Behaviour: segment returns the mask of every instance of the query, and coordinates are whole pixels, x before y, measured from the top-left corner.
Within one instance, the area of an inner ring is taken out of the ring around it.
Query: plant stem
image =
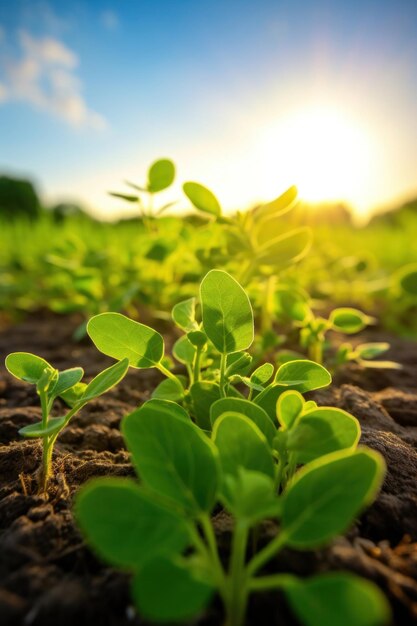
[[[51,467],[52,451],[49,444],[49,436],[47,435],[42,438],[42,466],[40,476],[40,490],[46,494],[48,482],[51,472]],[[49,411],[47,394],[42,389],[39,393],[42,413],[42,428],[46,429],[48,422]]]
[[[245,522],[237,521],[233,536],[232,550],[228,578],[228,599],[226,608],[227,614],[227,626],[242,626],[244,619],[248,597],[247,579],[245,569],[245,561],[249,527]]]
[[[287,587],[295,583],[298,579],[294,576],[289,574],[277,574],[273,575],[255,578],[249,581],[248,585],[250,590],[257,591],[265,590],[282,587]]]
[[[164,375],[172,380],[176,383],[177,383],[180,388],[182,388],[182,385],[178,377],[165,367],[162,363],[158,363],[156,367],[161,371]]]
[[[282,532],[277,536],[259,552],[255,555],[249,563],[247,567],[247,575],[251,577],[268,561],[282,549],[285,545],[287,537],[286,537],[285,533]]]
[[[201,359],[202,353],[202,349],[201,347],[197,347],[194,359],[193,368],[193,382],[199,382],[200,378]]]
[[[225,389],[225,377],[226,363],[227,355],[224,353],[221,354],[220,367],[220,395],[222,398],[226,397]]]
[[[309,356],[311,360],[317,362],[315,363],[322,364],[323,362],[323,343],[319,340],[315,340],[309,347]]]

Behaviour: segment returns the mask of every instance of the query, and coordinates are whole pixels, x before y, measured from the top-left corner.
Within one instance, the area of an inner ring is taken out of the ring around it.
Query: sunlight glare
[[[350,201],[359,207],[366,207],[370,188],[374,182],[368,179],[373,169],[374,149],[371,137],[358,121],[345,116],[335,108],[316,107],[299,111],[266,128],[259,145],[259,152],[271,178],[275,181],[278,177],[297,185],[301,198],[309,202]]]

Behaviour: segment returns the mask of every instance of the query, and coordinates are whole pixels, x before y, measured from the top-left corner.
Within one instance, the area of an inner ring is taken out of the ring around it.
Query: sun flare
[[[273,179],[282,178],[296,184],[299,190],[300,198],[310,202],[319,202],[347,200],[361,207],[366,205],[371,182],[370,177],[374,160],[374,148],[371,136],[358,120],[349,118],[336,108],[320,106],[298,111],[267,127],[261,137],[259,151]]]

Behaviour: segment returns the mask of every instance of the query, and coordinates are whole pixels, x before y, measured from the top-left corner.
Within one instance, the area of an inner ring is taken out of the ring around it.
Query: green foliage
[[[97,479],[83,487],[76,500],[75,513],[84,535],[97,553],[114,565],[124,567],[133,573],[132,594],[138,610],[145,618],[163,622],[188,619],[205,608],[215,590],[221,596],[227,616],[227,624],[238,626],[243,624],[249,593],[278,587],[284,591],[296,615],[308,626],[322,626],[341,611],[346,624],[357,617],[361,626],[372,626],[386,623],[389,618],[386,602],[377,587],[352,575],[328,574],[305,580],[281,573],[259,576],[258,572],[283,548],[311,549],[328,541],[347,528],[362,509],[375,497],[383,479],[384,465],[381,455],[365,448],[345,450],[322,456],[298,471],[281,493],[275,487],[281,461],[258,426],[248,416],[236,410],[227,410],[214,419],[213,433],[209,436],[194,425],[185,411],[172,402],[151,400],[123,420],[122,430],[140,479],[137,484],[127,479]],[[229,562],[225,564],[220,560],[210,513],[216,503],[222,504],[234,519],[233,540]],[[280,520],[280,531],[258,550],[249,544],[250,531],[266,519]],[[218,400],[226,409],[232,399]],[[280,408],[291,406],[281,400]],[[347,596],[342,593],[342,583],[348,592]]]

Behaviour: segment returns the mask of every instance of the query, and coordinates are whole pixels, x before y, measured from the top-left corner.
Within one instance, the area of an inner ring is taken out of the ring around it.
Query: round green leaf
[[[170,500],[192,515],[196,516],[203,511],[210,511],[215,502],[218,485],[218,462],[216,449],[199,428],[190,421],[178,417],[176,410],[172,408],[172,403],[159,401],[156,406],[153,399],[123,419],[122,430],[134,464],[143,483],[147,486]]]
[[[306,463],[326,454],[339,450],[352,449],[357,445],[360,435],[360,426],[358,420],[348,413],[340,409],[332,407],[324,407],[315,409],[304,415],[290,432],[287,441],[288,449],[296,454],[297,463]]]
[[[262,246],[259,251],[257,256],[257,260],[260,265],[272,265],[279,268],[295,262],[301,259],[308,251],[311,245],[312,239],[311,229],[307,227],[301,227],[282,235]]]
[[[150,327],[130,319],[122,314],[109,312],[97,315],[90,319],[87,325],[87,332],[98,349],[105,354],[113,358],[120,360],[127,358],[131,366],[137,368],[150,368],[158,365],[164,355],[164,344],[162,336]]]
[[[186,182],[183,186],[183,190],[186,195],[194,206],[199,210],[219,217],[222,211],[220,203],[215,196],[209,189],[198,183],[192,182]]]
[[[223,414],[215,421],[212,436],[220,455],[220,460],[224,474],[237,475],[240,468],[263,473],[273,478],[275,474],[275,466],[272,455],[271,449],[265,437],[257,426],[248,418],[240,413],[228,412]]]
[[[218,351],[222,353],[232,353],[245,350],[252,344],[254,336],[254,325],[252,308],[247,294],[237,281],[224,271],[212,270],[204,278],[200,287],[200,292],[202,307],[203,326],[206,334]]]
[[[205,608],[214,592],[213,587],[205,581],[198,579],[193,573],[191,569],[172,560],[158,558],[147,562],[133,580],[133,596],[137,607],[141,615],[147,619],[156,622],[186,621]]]
[[[352,452],[335,452],[310,463],[298,472],[284,494],[282,517],[282,531],[286,536],[286,544],[297,549],[313,548],[323,545],[335,536],[346,531],[360,511],[374,499],[384,477],[385,464],[382,456],[373,450],[363,448]]]
[[[329,317],[329,321],[333,329],[349,334],[354,334],[364,329],[368,324],[372,323],[372,319],[361,311],[353,308],[339,308],[332,311]]]
[[[188,543],[188,535],[185,522],[173,512],[162,507],[140,488],[132,479],[100,478],[91,481],[81,488],[76,497],[75,510],[76,518],[89,543],[99,555],[114,565],[136,570],[149,559],[159,555],[176,554],[184,549]]]
[[[368,580],[346,573],[339,572],[323,574],[284,587],[286,595],[293,611],[300,621],[306,626],[382,626],[390,622],[390,609],[386,598],[377,586]]]
[[[148,179],[147,190],[150,192],[155,193],[163,190],[169,187],[173,183],[175,176],[175,167],[173,161],[166,159],[161,159],[153,163],[149,169],[148,174]]]
[[[44,359],[33,354],[25,352],[15,352],[8,355],[5,360],[5,365],[10,374],[23,381],[34,384],[38,383],[45,369],[53,367]]]
[[[287,362],[280,366],[275,377],[275,383],[282,386],[294,388],[301,393],[321,388],[330,384],[332,379],[330,373],[321,365],[309,360],[301,359]]]
[[[263,433],[270,445],[272,445],[273,440],[276,435],[277,431],[273,422],[266,412],[262,408],[251,402],[243,398],[232,398],[228,397],[219,399],[211,405],[210,412],[210,419],[212,426],[218,418],[225,413],[231,412],[241,414],[245,416],[255,423],[259,430]]]
[[[294,423],[304,408],[304,401],[303,397],[299,392],[292,390],[288,390],[281,394],[278,399],[277,406],[277,415],[279,423],[286,428],[291,428]]]
[[[178,303],[173,307],[172,312],[172,317],[177,326],[186,332],[198,330],[198,324],[195,316],[196,298],[193,297]]]

